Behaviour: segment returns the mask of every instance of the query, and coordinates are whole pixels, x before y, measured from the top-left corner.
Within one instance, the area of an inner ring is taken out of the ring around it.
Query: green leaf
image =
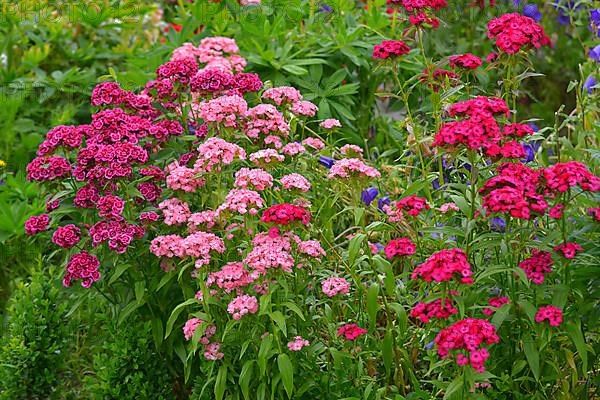
[[[297,305],[293,303],[288,301],[289,302],[285,302],[281,305],[283,305],[295,313],[304,321],[305,321],[305,318],[301,310]]]
[[[357,234],[350,240],[348,254],[348,261],[350,265],[354,265],[354,263],[359,253],[361,246],[364,241],[366,237],[364,234]]]
[[[391,369],[393,357],[393,339],[391,329],[388,327],[387,331],[384,337],[382,347],[382,353],[383,361],[387,376],[391,376]]]
[[[114,270],[109,280],[109,286],[113,284],[127,269],[131,267],[131,265],[129,264],[119,264]]]
[[[287,329],[285,320],[285,316],[279,311],[275,311],[270,314],[271,318],[286,337],[287,337]]]
[[[522,337],[525,355],[531,370],[536,380],[539,381],[540,372],[540,368],[539,353],[536,344],[529,333],[524,333]]]
[[[257,360],[259,367],[261,375],[265,376],[267,360],[272,346],[273,338],[272,334],[268,334],[267,336],[263,338],[260,346]]]
[[[252,378],[253,372],[254,360],[250,360],[245,362],[242,368],[239,378],[239,383],[244,399],[248,400],[250,399],[249,388],[250,382]]]
[[[294,374],[293,370],[293,366],[287,354],[284,353],[279,355],[277,360],[278,366],[281,376],[285,390],[289,398],[291,398],[293,391],[293,374]]]
[[[162,344],[163,338],[163,326],[162,321],[160,318],[156,318],[152,320],[152,333],[156,348],[159,349],[160,345]]]
[[[190,299],[189,299],[175,307],[175,308],[172,312],[167,322],[166,327],[165,334],[164,338],[166,339],[169,336],[178,317],[185,307],[191,304],[197,303],[197,300],[194,298]]]
[[[368,288],[367,293],[367,309],[369,317],[370,325],[371,329],[375,330],[376,326],[376,322],[377,314],[379,307],[378,301],[379,289],[379,285],[374,283]]]
[[[579,322],[569,322],[567,326],[567,331],[571,339],[575,345],[580,358],[582,362],[582,370],[584,374],[587,374],[587,368],[588,362],[587,351],[583,334],[580,327]]]
[[[460,375],[454,379],[449,385],[446,389],[443,400],[463,400],[464,388],[464,379],[463,375]]]
[[[227,365],[222,365],[219,369],[216,380],[214,390],[215,400],[222,400],[225,392],[225,388],[227,383]]]
[[[120,325],[138,308],[142,306],[143,305],[138,302],[131,302],[122,309],[119,315],[118,324],[119,325]]]

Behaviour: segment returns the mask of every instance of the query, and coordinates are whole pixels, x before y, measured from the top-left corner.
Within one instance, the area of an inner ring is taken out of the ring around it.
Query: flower
[[[189,341],[193,336],[195,332],[203,322],[203,321],[197,318],[192,318],[188,320],[187,320],[184,326],[183,327],[183,331],[185,339],[185,340]]]
[[[539,22],[542,18],[542,14],[539,10],[537,5],[535,4],[525,4],[523,8],[523,15],[528,17],[532,19],[536,22]]]
[[[337,277],[331,277],[321,282],[322,290],[324,294],[331,298],[338,294],[344,295],[349,293],[350,284],[348,283],[346,279]]]
[[[74,254],[68,261],[65,274],[63,278],[63,286],[68,287],[72,286],[72,281],[77,280],[81,280],[82,287],[87,288],[91,287],[92,284],[100,279],[100,274],[98,270],[100,263],[98,259],[94,256],[83,250],[81,253]]]
[[[385,247],[384,251],[388,260],[398,256],[408,256],[413,255],[416,251],[416,246],[410,239],[406,238],[399,238],[391,240]]]
[[[50,220],[48,214],[42,214],[38,216],[31,216],[25,223],[25,233],[28,235],[34,235],[40,232],[47,230],[49,227]]]
[[[589,75],[584,82],[583,87],[584,90],[587,90],[588,94],[592,94],[593,91],[595,86],[597,85],[597,82],[594,76],[593,75]]]
[[[373,187],[369,187],[371,188],[366,189],[361,192],[361,200],[365,205],[369,206],[372,202],[377,196],[379,192],[377,188]]]
[[[67,249],[72,247],[76,245],[80,241],[81,237],[81,233],[80,229],[76,226],[72,224],[69,224],[64,226],[59,227],[54,233],[52,237],[52,242],[63,248]]]
[[[593,60],[597,62],[600,62],[600,44],[598,45],[597,45],[589,51],[589,57]]]
[[[458,365],[463,365],[470,364],[477,372],[481,372],[485,371],[484,363],[489,358],[489,354],[487,350],[483,345],[488,345],[500,342],[495,328],[489,321],[473,318],[466,318],[455,323],[444,329],[439,332],[434,341],[437,347],[438,355],[443,359],[447,358],[452,350],[457,350],[464,351],[468,356],[461,352],[457,354],[456,361]]]
[[[448,58],[452,69],[459,67],[468,70],[473,70],[477,68],[483,64],[480,58],[470,53],[465,54],[452,56]]]
[[[416,195],[412,195],[402,199],[396,203],[397,210],[401,210],[414,217],[418,216],[422,210],[427,210],[431,208],[427,203],[426,199],[418,197]]]
[[[339,120],[335,119],[324,119],[319,125],[321,128],[326,129],[333,129],[337,127],[339,128],[342,126]]]
[[[551,253],[534,249],[531,257],[524,259],[518,266],[525,271],[527,278],[532,280],[536,284],[540,284],[544,282],[545,278],[545,274],[550,273],[552,270],[553,262]]]
[[[497,18],[492,19],[488,24],[488,38],[494,40],[497,47],[506,53],[513,54],[524,48],[532,47],[537,48],[550,44],[550,39],[545,33],[542,27],[535,22],[532,18],[514,13],[509,14],[505,14]]]
[[[310,345],[309,341],[304,339],[300,336],[296,336],[293,341],[288,342],[287,346],[290,351],[299,351],[304,347],[306,347]]]
[[[265,210],[261,218],[261,221],[267,223],[272,223],[280,225],[287,225],[295,221],[299,221],[305,225],[309,223],[311,217],[310,212],[301,207],[287,203],[274,205]]]
[[[363,163],[360,159],[354,158],[343,158],[345,159],[338,160],[331,168],[327,177],[330,179],[338,178],[342,178],[346,179],[354,176],[363,177],[378,178],[382,175],[376,169]]]
[[[318,162],[322,165],[329,169],[331,169],[335,163],[335,160],[329,157],[323,156],[319,156],[319,158]]]
[[[360,327],[357,324],[353,323],[351,324],[346,324],[339,328],[337,332],[338,336],[344,336],[348,340],[355,341],[358,337],[367,333],[367,330]]]
[[[492,308],[484,308],[483,313],[487,316],[491,316],[495,313],[497,309],[504,305],[509,303],[509,298],[507,297],[493,297],[488,300],[488,305]]]
[[[305,177],[301,175],[296,173],[291,174],[285,175],[280,178],[281,183],[286,190],[292,190],[296,189],[302,192],[306,192],[311,189],[311,185]]]
[[[567,242],[554,247],[555,252],[560,252],[567,259],[573,259],[577,253],[577,252],[585,250],[583,248],[583,247],[576,243],[572,242]]]
[[[428,323],[432,318],[441,319],[446,319],[453,315],[458,313],[458,309],[454,306],[453,299],[447,298],[443,300],[438,299],[428,303],[417,303],[410,312],[411,317],[419,319],[424,323]]]
[[[548,321],[550,325],[556,327],[560,325],[563,320],[562,315],[563,313],[561,309],[557,307],[550,305],[546,305],[548,306],[543,306],[539,308],[535,316],[535,320],[537,323],[541,323],[545,320],[549,320]]]
[[[462,249],[455,248],[442,250],[432,255],[422,264],[415,268],[411,275],[411,279],[416,279],[421,278],[428,282],[434,281],[439,282],[448,281],[452,279],[455,273],[459,276],[462,283],[469,284],[473,283],[472,273],[470,265],[468,262],[466,254]]]
[[[372,57],[375,59],[382,59],[395,58],[407,54],[411,50],[403,41],[399,40],[384,40],[379,44],[374,46]]]
[[[258,302],[256,297],[247,295],[239,295],[229,303],[227,307],[227,312],[232,315],[235,320],[239,320],[245,315],[249,313],[254,315],[258,310]]]

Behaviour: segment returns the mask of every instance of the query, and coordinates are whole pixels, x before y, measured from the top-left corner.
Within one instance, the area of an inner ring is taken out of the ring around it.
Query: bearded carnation
[[[279,225],[287,225],[295,221],[299,221],[305,225],[309,223],[311,217],[310,212],[303,208],[289,203],[280,204],[274,205],[265,210],[261,218],[261,221],[267,223],[273,223]]]
[[[471,267],[467,259],[466,253],[461,249],[456,249],[442,250],[429,257],[424,263],[415,268],[410,279],[416,279],[421,278],[428,282],[434,281],[438,282],[449,281],[453,278],[455,274],[460,278],[460,282],[467,284],[473,283]]]
[[[391,240],[385,247],[384,251],[388,259],[392,259],[398,256],[408,256],[413,255],[416,251],[416,246],[410,239],[406,238],[399,238]]]

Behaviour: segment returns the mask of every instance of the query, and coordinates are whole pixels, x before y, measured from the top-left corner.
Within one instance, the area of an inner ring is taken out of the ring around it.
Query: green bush
[[[25,399],[52,399],[65,398],[63,390],[58,390],[66,383],[71,385],[72,379],[67,368],[67,359],[71,354],[73,328],[66,317],[69,302],[63,301],[64,292],[43,273],[36,273],[29,283],[19,283],[9,303],[8,309],[9,315],[5,334],[0,349],[0,399],[12,400]]]
[[[174,390],[177,386],[172,373],[169,369],[169,362],[157,352],[153,342],[150,323],[135,323],[129,322],[118,327],[113,324],[109,324],[104,336],[95,350],[93,360],[94,374],[86,377],[86,388],[93,399],[172,399],[176,397]]]

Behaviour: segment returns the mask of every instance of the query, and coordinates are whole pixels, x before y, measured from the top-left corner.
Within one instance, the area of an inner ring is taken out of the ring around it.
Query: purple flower
[[[521,162],[526,163],[534,161],[535,157],[535,155],[540,147],[540,143],[538,142],[534,142],[530,143],[521,143],[526,152],[526,157],[523,159],[521,159]]]
[[[539,129],[538,125],[536,123],[532,122],[531,122],[527,124],[534,132],[537,132]]]
[[[542,14],[539,10],[537,5],[535,4],[526,4],[523,8],[523,15],[531,18],[535,21],[538,22],[542,19]]]
[[[600,38],[600,9],[593,9],[591,10],[590,11],[590,24],[589,26],[590,30],[597,33]]]
[[[600,45],[596,45],[593,49],[591,49],[589,53],[589,57],[597,62],[600,62]]]
[[[374,187],[371,187],[361,192],[361,201],[366,204],[365,205],[369,206],[373,200],[377,197],[378,193],[378,189]]]
[[[326,4],[324,4],[320,7],[319,11],[322,12],[326,12],[328,13],[333,11],[333,8],[330,6]]]
[[[324,156],[320,156],[319,160],[318,162],[322,165],[329,169],[333,166],[335,162],[332,158]]]
[[[383,211],[384,204],[385,205],[390,205],[391,203],[391,201],[388,196],[384,196],[378,200],[378,206],[379,210]]]
[[[499,217],[495,217],[491,219],[491,230],[493,231],[500,232],[504,232],[506,228],[506,222],[503,218]]]
[[[586,90],[587,90],[588,94],[592,94],[595,85],[596,87],[597,83],[597,82],[593,75],[589,75],[586,79],[583,85],[583,89]]]
[[[427,350],[431,350],[434,346],[434,341],[432,341],[428,343],[425,347]]]

